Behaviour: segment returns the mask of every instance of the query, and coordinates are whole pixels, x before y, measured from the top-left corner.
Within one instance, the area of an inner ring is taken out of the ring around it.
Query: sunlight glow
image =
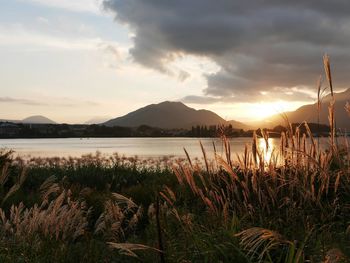
[[[251,111],[252,116],[253,116],[258,119],[263,119],[270,116],[277,114],[279,114],[281,112],[286,111],[287,106],[289,106],[289,103],[284,101],[280,101],[276,102],[266,102],[256,103],[252,105]]]
[[[230,117],[234,119],[247,122],[248,121],[259,121],[272,116],[277,115],[283,112],[293,111],[308,102],[302,101],[284,101],[280,101],[268,102],[244,103],[238,103],[234,105],[231,109],[226,109],[233,113],[234,116]],[[226,116],[225,113],[221,115]]]
[[[265,141],[263,138],[259,138],[258,141],[259,150],[260,150],[263,155],[265,163],[267,164],[270,162],[272,155],[272,154],[275,150],[277,146],[276,144],[276,140],[272,139],[274,138],[269,138],[268,141],[268,148]]]

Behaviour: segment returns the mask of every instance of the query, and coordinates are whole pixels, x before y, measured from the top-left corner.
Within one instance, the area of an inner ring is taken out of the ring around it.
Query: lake
[[[222,144],[221,139],[217,138],[80,138],[51,138],[49,139],[0,139],[0,148],[11,149],[15,151],[16,155],[23,157],[33,156],[34,157],[69,157],[67,156],[77,157],[85,154],[94,153],[98,151],[106,155],[116,153],[127,156],[152,157],[161,157],[165,156],[174,157],[185,157],[183,148],[185,147],[191,157],[201,157],[202,154],[199,142],[201,141],[209,156],[213,156],[213,142],[214,142],[218,153],[222,153]],[[245,144],[251,144],[252,138],[230,138],[232,152],[241,154],[244,150]],[[270,145],[279,145],[279,139],[270,138]]]
[[[0,149],[11,149],[15,151],[15,154],[23,158],[34,157],[80,157],[81,155],[99,152],[104,155],[109,155],[116,153],[130,157],[137,156],[141,158],[178,157],[185,157],[184,149],[185,147],[191,158],[202,157],[202,153],[199,142],[201,141],[210,159],[214,156],[213,141],[219,154],[223,152],[222,142],[220,138],[169,138],[61,138],[39,139],[0,139]],[[243,154],[245,145],[251,145],[252,138],[246,138],[241,137],[230,139],[231,151],[235,159],[236,154]],[[268,156],[274,148],[279,149],[279,138],[269,138],[269,143],[270,147],[267,154]],[[258,143],[261,149],[265,149],[265,143],[263,139],[259,139]],[[321,147],[324,148],[327,144],[327,138],[321,138]]]

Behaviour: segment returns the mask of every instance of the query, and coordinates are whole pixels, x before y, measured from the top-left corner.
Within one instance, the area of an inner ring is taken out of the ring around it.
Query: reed
[[[329,137],[329,149],[321,150],[306,122],[304,124],[307,133],[301,134],[300,127],[293,128],[289,122],[287,116],[284,116],[287,126],[287,132],[281,134],[280,156],[281,160],[276,161],[267,160],[259,146],[257,133],[254,133],[251,148],[246,146],[243,156],[238,156],[238,166],[232,163],[229,143],[227,139],[223,137],[226,160],[220,156],[214,156],[218,160],[218,168],[214,171],[206,169],[208,176],[203,177],[200,170],[183,166],[180,162],[174,170],[182,189],[187,187],[192,193],[194,198],[198,198],[207,209],[207,213],[215,218],[221,218],[223,226],[229,227],[229,215],[236,215],[240,218],[249,218],[250,225],[271,226],[285,233],[293,240],[298,240],[298,246],[273,230],[262,227],[255,227],[244,230],[236,235],[241,241],[242,248],[247,251],[247,255],[260,261],[270,260],[273,255],[267,252],[274,249],[285,250],[289,253],[280,254],[278,262],[303,262],[307,256],[307,247],[313,243],[309,235],[336,235],[330,229],[335,225],[344,229],[346,225],[337,219],[340,214],[349,212],[347,205],[349,196],[347,192],[350,188],[349,181],[349,148],[345,137],[345,147],[339,148],[337,141],[333,87],[329,56],[325,55],[324,60],[325,73],[329,86],[332,98],[329,105],[329,123],[331,131]],[[320,110],[323,91],[319,80],[317,91],[318,97],[318,111]],[[269,148],[268,134],[261,129],[261,138],[265,143],[265,149]],[[299,233],[287,232],[293,226],[297,229],[304,229]],[[326,260],[326,256],[320,248],[318,256]],[[209,161],[205,160],[206,168]],[[165,199],[171,205],[175,204],[169,201]]]

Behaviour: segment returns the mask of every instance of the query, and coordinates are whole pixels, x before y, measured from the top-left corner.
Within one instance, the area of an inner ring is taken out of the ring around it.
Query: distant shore
[[[199,125],[193,126],[189,129],[182,128],[164,129],[143,125],[136,127],[123,127],[115,126],[111,127],[103,125],[91,124],[93,125],[79,124],[30,124],[6,122],[0,122],[0,139],[13,139],[48,138],[121,138],[125,137],[128,138],[133,137],[137,138],[150,137],[178,137],[201,138],[218,138],[224,135],[227,137],[252,137],[254,130],[249,130],[237,129],[231,125],[224,126],[220,125],[213,125],[209,126],[203,125]],[[329,132],[329,125],[309,123],[309,125],[314,137],[319,137],[328,136]],[[288,129],[280,125],[270,129],[263,129],[268,132],[270,137],[280,137],[281,133]],[[300,127],[301,130],[305,130],[303,124],[294,123],[292,127]],[[256,130],[259,136],[260,129]]]

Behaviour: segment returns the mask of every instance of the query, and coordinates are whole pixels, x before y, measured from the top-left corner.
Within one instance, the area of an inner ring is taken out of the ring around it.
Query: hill
[[[335,112],[335,116],[337,128],[345,129],[350,132],[350,119],[348,114],[345,109],[346,102],[349,101],[350,103],[350,89],[347,89],[346,91],[334,94],[335,98],[335,106],[334,104]],[[302,106],[296,110],[291,112],[286,112],[287,117],[291,123],[300,123],[306,121],[309,123],[317,123],[318,117],[317,107],[317,103]],[[323,98],[321,106],[320,117],[320,124],[328,124],[328,108],[331,98],[330,94]],[[275,115],[265,120],[265,124],[270,123],[271,126],[275,126],[284,122],[280,115]]]
[[[166,101],[158,104],[152,104],[144,107],[120,117],[108,121],[104,123],[107,126],[135,127],[142,125],[147,125],[152,127],[156,127],[164,129],[181,129],[179,128],[189,129],[193,126],[202,125],[211,126],[209,125],[231,124],[215,113],[208,110],[196,110],[187,106],[180,102],[174,102]],[[232,122],[233,128],[241,129],[244,124],[237,122]],[[240,127],[235,127],[236,125]]]
[[[34,115],[36,116],[31,116],[26,118],[19,122],[25,123],[38,124],[57,124],[54,121],[44,116],[40,115]]]

